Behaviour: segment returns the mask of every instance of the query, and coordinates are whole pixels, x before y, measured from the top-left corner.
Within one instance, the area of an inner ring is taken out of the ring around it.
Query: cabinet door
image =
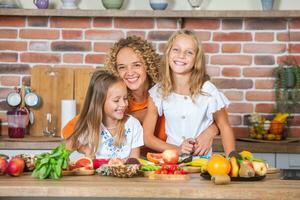
[[[275,157],[275,153],[255,153],[253,154],[254,156],[255,157],[264,159],[269,166],[276,167]]]
[[[285,169],[300,169],[300,154],[289,154],[277,153],[276,156],[276,165],[278,168]]]

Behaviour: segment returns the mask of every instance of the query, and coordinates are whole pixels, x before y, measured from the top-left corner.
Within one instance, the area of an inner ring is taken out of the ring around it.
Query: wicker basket
[[[272,116],[265,119],[267,120],[262,123],[254,122],[253,121],[252,123],[250,119],[251,115],[246,115],[246,118],[249,130],[249,137],[250,137],[254,139],[271,140],[282,140],[287,138],[288,136],[290,122],[293,117],[288,117],[287,121],[283,123],[279,122],[271,122],[272,118]]]

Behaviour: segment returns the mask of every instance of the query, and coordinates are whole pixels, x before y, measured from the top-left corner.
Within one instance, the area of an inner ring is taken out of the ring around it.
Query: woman
[[[105,64],[105,68],[121,77],[124,81],[128,89],[129,97],[129,106],[128,113],[135,116],[142,124],[147,111],[148,101],[148,91],[158,80],[158,71],[160,60],[159,56],[149,42],[136,36],[129,36],[128,38],[122,39],[115,43],[108,54]],[[175,146],[165,143],[166,137],[164,126],[164,117],[159,117],[155,132],[152,136],[145,138],[145,145],[153,150],[161,152],[166,149],[171,149]],[[218,132],[218,130],[214,124],[204,131],[203,138],[200,139],[193,154],[202,155],[206,154],[212,145],[213,139]],[[64,138],[68,138],[73,132],[74,126],[78,118],[78,116],[69,122],[62,130],[62,134]]]

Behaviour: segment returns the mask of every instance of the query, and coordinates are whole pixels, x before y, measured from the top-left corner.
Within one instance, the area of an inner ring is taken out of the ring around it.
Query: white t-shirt
[[[110,133],[106,127],[102,126],[102,130],[100,136],[100,141],[99,145],[98,150],[96,153],[96,157],[99,158],[114,158],[112,157],[124,158],[129,157],[130,154],[132,149],[135,148],[139,147],[144,145],[143,138],[143,129],[139,121],[135,118],[129,115],[129,117],[126,122],[125,125],[125,140],[121,146],[116,148],[113,144],[114,142],[114,138]]]
[[[190,96],[182,95],[173,92],[164,100],[159,92],[159,84],[154,85],[149,91],[151,97],[157,108],[159,116],[164,115],[166,120],[166,130],[167,138],[166,143],[173,144],[178,146],[182,143],[184,139],[191,138],[195,138],[198,136],[207,128],[214,122],[213,113],[219,110],[224,107],[228,106],[229,102],[223,93],[219,92],[217,88],[210,81],[206,81],[203,85],[202,90],[205,94],[203,95],[199,95],[193,102]]]

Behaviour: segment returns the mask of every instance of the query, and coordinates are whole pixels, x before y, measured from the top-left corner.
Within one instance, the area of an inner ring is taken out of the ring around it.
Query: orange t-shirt
[[[161,139],[161,140],[166,141],[165,124],[165,117],[163,116],[161,117],[159,117],[157,122],[155,132],[155,136],[156,136]],[[67,139],[68,138],[73,134],[74,128],[76,123],[79,118],[79,115],[78,115],[71,120],[64,126],[62,130],[62,134],[63,138]],[[138,103],[133,101],[129,101],[129,113],[144,109],[146,109],[148,105],[148,101],[147,101],[143,103]]]

